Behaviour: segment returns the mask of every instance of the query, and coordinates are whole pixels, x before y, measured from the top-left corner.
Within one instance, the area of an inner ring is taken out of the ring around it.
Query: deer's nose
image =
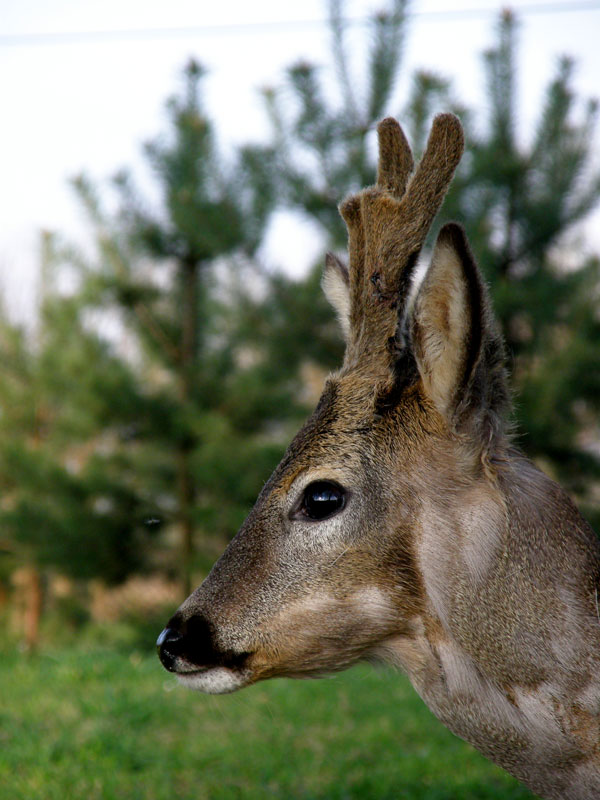
[[[183,674],[218,667],[237,668],[242,667],[249,653],[222,649],[216,642],[213,625],[201,614],[193,615],[185,620],[177,613],[161,633],[157,641],[158,655],[164,667],[169,671]]]
[[[194,615],[184,620],[177,613],[169,622],[167,626],[160,634],[157,641],[157,649],[158,655],[163,665],[168,671],[185,673],[199,669],[204,669],[223,664],[227,654],[222,652],[215,646],[212,625],[201,615]]]
[[[167,626],[160,634],[157,640],[156,644],[158,656],[165,669],[172,672],[176,672],[175,663],[176,658],[183,653],[183,649],[184,637],[180,632]]]

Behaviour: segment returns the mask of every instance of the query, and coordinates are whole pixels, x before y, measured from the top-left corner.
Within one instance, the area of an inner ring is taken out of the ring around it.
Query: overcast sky
[[[39,229],[56,229],[77,239],[84,235],[83,220],[66,181],[83,169],[99,181],[112,175],[123,164],[141,168],[140,145],[165,129],[164,100],[178,88],[182,66],[193,55],[210,70],[204,85],[205,104],[224,145],[265,138],[267,127],[257,94],[260,86],[280,84],[284,67],[300,57],[322,64],[329,62],[325,0],[252,0],[168,0],[0,0],[0,69],[2,92],[2,146],[0,150],[0,285],[9,291],[10,307],[18,317],[32,313]],[[583,0],[527,0],[509,4],[486,0],[414,0],[404,61],[405,82],[416,67],[431,68],[454,79],[458,96],[484,115],[481,52],[494,41],[494,26],[501,7],[508,5],[520,16],[519,91],[521,114],[529,129],[536,116],[542,91],[553,73],[558,55],[566,53],[576,57],[575,85],[582,99],[600,95],[600,3]],[[320,244],[298,221],[284,218],[270,238],[266,258],[296,271],[313,259]],[[347,0],[347,16],[358,19],[386,5],[384,0]],[[599,217],[597,213],[588,233],[600,247]],[[361,73],[361,53],[357,50],[353,65],[358,77]],[[399,99],[406,97],[405,84],[399,87]]]

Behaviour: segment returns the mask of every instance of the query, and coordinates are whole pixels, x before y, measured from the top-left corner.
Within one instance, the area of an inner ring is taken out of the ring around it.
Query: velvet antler
[[[393,351],[397,348],[396,333],[404,313],[413,269],[432,222],[439,209],[464,149],[464,139],[460,121],[453,114],[441,114],[435,118],[423,157],[410,179],[414,163],[409,145],[399,124],[392,118],[385,119],[378,125],[379,161],[376,185],[346,199],[339,208],[347,226],[349,238],[350,322],[346,351],[345,366],[355,366],[367,360],[371,369],[390,370]]]

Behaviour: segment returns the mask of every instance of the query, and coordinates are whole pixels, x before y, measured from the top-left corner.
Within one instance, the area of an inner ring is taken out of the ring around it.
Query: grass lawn
[[[120,652],[95,645],[86,647],[67,647],[28,658],[11,651],[0,652],[0,798],[35,800],[90,800],[108,798],[145,800],[259,798],[318,800],[400,800],[524,799],[534,797],[515,781],[445,730],[431,715],[402,675],[365,666],[319,681],[271,681],[229,696],[209,697],[183,690],[160,666],[156,657],[123,647]]]

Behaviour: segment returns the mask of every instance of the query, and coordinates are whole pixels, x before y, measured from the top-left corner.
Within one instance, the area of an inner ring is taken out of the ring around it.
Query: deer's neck
[[[453,639],[445,635],[437,623],[423,624],[422,620],[414,626],[422,631],[409,641],[399,640],[388,644],[388,656],[406,671],[414,687],[431,710],[453,733],[467,741],[543,797],[574,800],[586,800],[600,795],[600,757],[597,716],[593,730],[593,714],[580,715],[579,721],[574,719],[572,706],[559,700],[555,687],[548,683],[533,689],[515,685],[500,686],[482,672],[476,661]],[[585,723],[587,727],[587,742],[581,741]]]
[[[407,672],[415,688],[442,723],[547,798],[588,798],[600,795],[600,626],[589,576],[598,573],[598,546],[572,504],[555,484],[528,464],[501,487],[477,486],[452,510],[433,501],[424,510],[416,553],[425,591],[425,612],[413,622],[413,635],[389,645],[390,654]]]

